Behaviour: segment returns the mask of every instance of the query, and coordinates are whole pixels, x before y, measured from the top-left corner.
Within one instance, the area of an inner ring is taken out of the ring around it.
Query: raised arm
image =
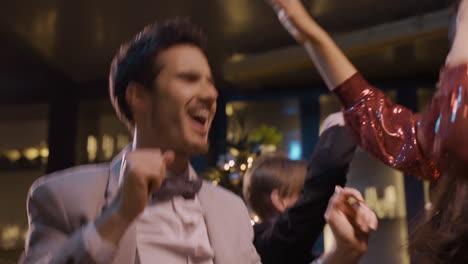
[[[447,54],[446,65],[449,67],[455,67],[464,64],[468,64],[468,29],[467,31],[468,23],[468,0],[462,0],[459,6],[455,25],[456,27],[455,31],[455,35],[451,49],[448,55]]]
[[[330,91],[334,89],[357,72],[357,70],[343,53],[330,36],[323,28],[318,25],[305,9],[300,0],[267,0],[277,14],[281,22],[292,36],[305,47],[315,66],[318,70]]]
[[[336,185],[344,186],[349,164],[353,157],[356,145],[344,126],[335,125],[328,128],[323,132],[318,141],[309,164],[306,178],[302,193],[295,205],[282,214],[278,215],[275,220],[271,231],[268,236],[264,236],[256,237],[254,243],[261,257],[264,264],[273,263],[289,263],[306,264],[311,262],[313,258],[310,251],[323,230],[325,223],[323,216],[327,208],[328,201],[333,194]]]
[[[446,59],[446,65],[442,69],[440,73],[439,84],[439,89],[425,110],[418,126],[418,140],[424,152],[438,162],[438,166],[445,172],[450,166],[452,171],[455,166],[456,161],[463,157],[468,157],[468,150],[462,146],[467,142],[468,122],[467,116],[468,100],[468,36],[468,0],[461,0],[455,23],[450,26],[455,26],[453,31],[455,34],[451,49]],[[464,160],[460,166],[465,167]],[[458,169],[458,171],[463,171],[466,169]]]
[[[438,171],[434,163],[423,155],[417,142],[416,129],[419,117],[410,110],[400,105],[395,104],[380,90],[370,85],[358,72],[337,46],[332,39],[310,16],[303,6],[300,0],[269,0],[270,4],[277,13],[280,20],[285,27],[306,49],[328,87],[341,100],[346,124],[359,146],[389,166],[414,176],[432,180],[437,179]]]

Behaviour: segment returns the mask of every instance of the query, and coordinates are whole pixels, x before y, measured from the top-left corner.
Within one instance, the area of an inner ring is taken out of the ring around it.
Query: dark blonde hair
[[[300,194],[304,184],[304,181],[307,170],[307,164],[302,161],[295,161],[291,160],[284,154],[277,153],[262,156],[257,159],[252,166],[246,173],[244,177],[243,190],[244,199],[251,209],[263,220],[273,216],[276,210],[275,210],[270,197],[273,190],[278,188],[279,194],[282,198],[289,197]]]

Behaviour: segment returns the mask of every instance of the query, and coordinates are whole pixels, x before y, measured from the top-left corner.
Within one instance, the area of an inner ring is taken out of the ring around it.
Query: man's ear
[[[147,90],[142,84],[135,82],[130,82],[127,87],[125,95],[125,98],[130,109],[133,114],[144,112],[148,112],[148,107],[150,106],[151,100],[151,96],[149,96],[150,91]]]
[[[275,190],[274,188],[270,195],[270,198],[273,205],[278,212],[283,213],[286,209],[286,205],[285,207],[284,201],[281,197],[279,193],[279,190],[276,188]]]

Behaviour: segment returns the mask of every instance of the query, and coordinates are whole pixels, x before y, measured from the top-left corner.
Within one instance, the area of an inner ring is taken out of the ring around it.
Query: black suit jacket
[[[316,146],[308,167],[308,171],[302,193],[296,204],[285,212],[263,223],[254,226],[255,235],[254,244],[264,264],[276,264],[289,263],[293,264],[310,263],[316,257],[311,252],[314,244],[319,237],[325,225],[324,215],[330,198],[333,194],[336,185],[344,186],[349,165],[353,157],[356,146],[351,135],[345,127],[333,126],[322,133]]]

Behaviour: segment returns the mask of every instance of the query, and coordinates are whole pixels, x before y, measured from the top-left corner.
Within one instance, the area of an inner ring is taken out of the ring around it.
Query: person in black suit
[[[356,146],[351,135],[340,121],[340,125],[329,126],[321,135],[313,153],[312,157],[308,163],[289,160],[285,157],[277,154],[273,156],[259,157],[245,176],[243,192],[247,203],[250,207],[260,218],[262,222],[254,226],[255,235],[254,244],[264,264],[279,263],[309,263],[315,259],[324,263],[344,263],[331,261],[330,257],[324,256],[320,258],[312,253],[312,247],[321,234],[325,224],[324,214],[327,210],[327,205],[336,190],[343,190],[339,186],[344,186],[349,165],[353,157]],[[344,241],[338,237],[331,223],[337,243],[337,247],[347,248],[345,255],[347,263],[355,263],[367,249],[367,236],[370,229],[376,229],[377,221],[374,214],[362,203],[362,197],[357,191],[345,188],[349,191],[355,191],[359,197],[360,202],[349,210],[348,220],[352,223],[356,212],[360,214],[367,214],[370,224],[359,226],[363,236],[361,241]],[[331,122],[327,119],[324,126]]]

